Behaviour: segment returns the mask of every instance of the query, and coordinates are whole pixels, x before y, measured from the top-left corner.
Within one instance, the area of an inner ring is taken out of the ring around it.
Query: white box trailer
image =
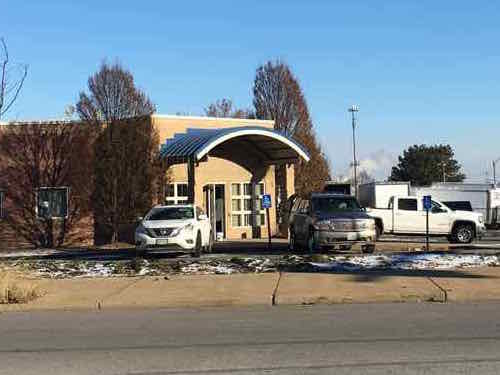
[[[388,208],[389,199],[394,196],[406,196],[410,195],[410,182],[371,182],[359,185],[358,194],[358,200],[363,207],[378,208]]]
[[[411,194],[418,196],[430,195],[435,199],[444,203],[448,202],[452,203],[469,202],[473,211],[482,213],[486,224],[492,226],[498,225],[500,221],[500,188],[495,188],[489,184],[450,183],[449,183],[435,183],[428,187],[411,187]],[[453,208],[451,203],[449,208]]]

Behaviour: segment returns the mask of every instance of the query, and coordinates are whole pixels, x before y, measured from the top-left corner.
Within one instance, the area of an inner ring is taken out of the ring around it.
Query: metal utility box
[[[371,183],[361,184],[358,189],[358,196],[360,204],[364,207],[377,208],[381,208],[383,209],[388,208],[389,200],[392,196],[406,196],[410,195],[410,182],[369,182]]]
[[[328,182],[327,182],[325,185],[324,190],[325,193],[339,194],[346,195],[352,195],[352,191],[351,184],[349,183]]]

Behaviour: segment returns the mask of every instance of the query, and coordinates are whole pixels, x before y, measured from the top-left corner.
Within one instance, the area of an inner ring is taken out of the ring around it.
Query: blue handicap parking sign
[[[432,207],[431,196],[429,195],[423,197],[423,206],[425,210],[430,210]]]
[[[272,204],[271,199],[271,195],[269,194],[264,194],[262,197],[262,207],[266,209],[269,208],[271,208]]]

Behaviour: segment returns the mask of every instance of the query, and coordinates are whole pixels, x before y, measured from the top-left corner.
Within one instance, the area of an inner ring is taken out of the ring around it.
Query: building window
[[[68,209],[69,189],[65,187],[57,188],[46,187],[37,189],[37,218],[45,219],[68,218]]]
[[[188,201],[188,183],[172,183],[166,185],[166,192],[165,203],[170,205],[175,204],[186,204]]]
[[[231,222],[233,227],[252,227],[252,187],[250,183],[231,183],[231,206],[232,210],[231,215]],[[256,194],[255,206],[257,209],[258,213],[256,217],[256,224],[259,226],[265,225],[265,211],[262,207],[262,196],[264,193],[264,183],[260,183],[255,186]]]
[[[4,203],[5,195],[4,191],[1,191],[0,189],[0,219],[4,218]]]

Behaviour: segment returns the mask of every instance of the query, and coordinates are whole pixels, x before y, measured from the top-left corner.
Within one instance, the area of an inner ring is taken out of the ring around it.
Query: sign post
[[[430,195],[428,195],[423,197],[423,206],[426,211],[426,251],[429,252],[429,211],[431,210],[432,206],[432,199]]]
[[[271,234],[270,219],[269,210],[272,206],[271,195],[269,194],[264,194],[262,197],[262,207],[266,209],[267,226],[268,234],[268,246],[270,250],[272,245],[271,240]]]

